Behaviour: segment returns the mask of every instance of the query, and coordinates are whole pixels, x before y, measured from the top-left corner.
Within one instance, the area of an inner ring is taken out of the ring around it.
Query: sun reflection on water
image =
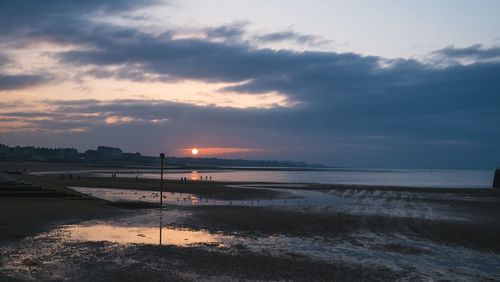
[[[162,227],[161,232],[159,227],[128,227],[116,226],[105,224],[97,224],[95,225],[69,225],[62,230],[69,232],[70,240],[79,241],[105,241],[114,243],[129,244],[159,244],[161,238],[161,244],[181,246],[186,246],[192,244],[218,243],[218,236],[204,231],[196,231],[166,227]]]

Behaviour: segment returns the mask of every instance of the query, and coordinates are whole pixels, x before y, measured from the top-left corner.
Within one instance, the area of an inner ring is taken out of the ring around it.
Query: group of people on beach
[[[57,176],[59,180],[65,180],[66,177],[69,181],[72,181],[73,177],[73,175],[72,174],[68,174],[67,177],[65,174],[61,174]],[[200,176],[200,180],[212,180],[212,176]],[[111,178],[113,179],[117,179],[117,173],[111,173]],[[187,177],[181,177],[180,180],[183,181],[188,181]],[[139,177],[137,176],[135,176],[135,181],[137,182],[139,181]],[[80,180],[80,176],[78,174],[77,179]]]
[[[205,176],[205,177],[204,179],[207,180],[212,180],[212,176]],[[188,177],[181,177],[180,180],[183,181],[188,181],[187,178]],[[200,180],[203,180],[203,178],[203,176],[200,176]]]

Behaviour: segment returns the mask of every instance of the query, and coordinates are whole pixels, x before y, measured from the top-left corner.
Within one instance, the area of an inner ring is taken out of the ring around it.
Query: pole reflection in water
[[[163,222],[163,218],[162,216],[163,212],[163,208],[161,206],[160,211],[160,225],[159,240],[159,245],[162,245],[162,231],[163,225],[162,227]]]

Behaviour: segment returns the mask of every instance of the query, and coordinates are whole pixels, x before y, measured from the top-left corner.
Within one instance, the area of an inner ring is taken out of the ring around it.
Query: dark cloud
[[[144,72],[141,68],[132,67],[127,65],[127,66],[118,67],[112,70],[108,70],[104,68],[98,67],[93,68],[78,75],[77,77],[81,77],[90,76],[101,79],[114,77],[115,78],[122,79],[139,82],[171,82],[176,80],[177,78],[169,75],[165,75],[156,73],[148,73]]]
[[[246,22],[236,22],[231,24],[223,25],[215,27],[205,28],[204,31],[207,37],[210,38],[230,40],[240,40],[241,38],[246,32],[245,28],[247,24]]]
[[[332,43],[331,39],[330,41],[317,36],[307,34],[303,34],[293,31],[278,31],[280,32],[275,32],[263,34],[258,35],[254,36],[254,40],[261,42],[272,43],[276,42],[289,41],[293,41],[305,45],[324,45]]]
[[[139,8],[145,5],[150,5],[157,2],[152,0],[133,1],[129,0],[109,0],[103,1],[99,0],[79,1],[51,0],[42,1],[32,0],[6,0],[0,2],[0,41],[3,45],[17,48],[29,43],[46,40],[64,44],[69,43],[85,44],[99,25],[92,23],[92,15],[124,12],[134,8]],[[15,64],[7,55],[0,55],[0,91],[25,88],[53,81],[53,75],[46,73],[20,73],[13,74],[8,71],[7,63]],[[132,35],[125,30],[112,29],[115,40],[121,36]]]
[[[128,40],[121,40],[107,33],[106,40],[94,40],[96,50],[71,51],[60,54],[62,60],[67,63],[103,66],[116,65],[125,65],[131,68],[139,69],[146,73],[155,73],[183,79],[193,79],[209,81],[237,82],[259,78],[285,77],[290,73],[296,71],[315,71],[319,72],[324,69],[338,76],[342,76],[350,73],[357,75],[363,72],[370,72],[376,67],[379,57],[364,57],[354,54],[346,53],[342,54],[327,52],[297,52],[286,50],[256,49],[244,44],[230,44],[199,39],[190,39],[174,40],[168,36],[150,36],[143,34],[138,34]],[[324,78],[329,73],[321,73]]]
[[[6,55],[0,53],[0,91],[18,89],[30,87],[50,81],[52,77],[46,74],[11,74],[6,72],[11,61]]]
[[[121,42],[119,50],[113,43],[97,44],[98,50],[80,51],[72,51],[61,54],[61,59],[65,62],[105,67],[111,65],[127,66],[139,72],[166,76],[170,78],[189,79],[223,82],[240,82],[237,86],[228,87],[222,90],[246,93],[264,93],[275,91],[283,94],[305,106],[330,109],[342,114],[353,110],[376,116],[423,114],[493,107],[500,104],[498,92],[500,82],[497,78],[500,73],[500,62],[482,62],[465,65],[455,64],[444,68],[426,64],[413,60],[402,59],[389,61],[379,57],[365,56],[349,53],[319,52],[297,52],[285,50],[256,49],[242,44],[228,44],[196,39],[173,40],[169,37],[149,37],[143,34],[139,42],[132,40]],[[477,49],[475,55],[485,57],[495,52],[489,49]],[[486,55],[478,55],[482,50]]]
[[[440,50],[434,52],[431,54],[441,57],[451,59],[471,59],[475,61],[478,60],[488,60],[495,59],[500,60],[500,47],[486,48],[480,44],[476,44],[465,48],[455,48],[454,46],[450,46]]]
[[[246,29],[249,23],[245,22],[236,22],[215,27],[204,28],[203,31],[208,39],[220,39],[231,42],[246,43],[269,43],[290,42],[294,42],[300,45],[317,46],[321,46],[330,44],[334,41],[324,39],[322,37],[309,34],[304,34],[291,30],[281,31],[251,35]],[[249,36],[249,39],[245,38]]]
[[[102,19],[113,15],[123,15],[135,9],[139,9],[153,5],[160,1],[154,0],[94,0],[82,1],[48,0],[41,1],[35,0],[6,0],[0,2],[0,42],[16,46],[20,46],[35,41],[53,41],[60,44],[84,44],[88,41],[97,40],[100,35],[93,36],[93,33],[108,29],[108,25],[102,23]],[[130,30],[111,28],[115,37],[130,35]]]
[[[0,73],[0,91],[5,90],[21,89],[41,84],[46,82],[50,80],[50,78],[44,76],[38,75],[8,75]]]
[[[25,28],[34,29],[42,29],[47,26],[67,23],[59,21],[71,21],[71,19],[88,17],[90,15],[124,12],[158,3],[160,1],[154,0],[93,0],[77,1],[55,0],[46,0],[42,1],[34,0],[4,0],[0,2],[0,9],[2,17],[0,17],[0,30],[7,31],[11,30],[18,31]]]

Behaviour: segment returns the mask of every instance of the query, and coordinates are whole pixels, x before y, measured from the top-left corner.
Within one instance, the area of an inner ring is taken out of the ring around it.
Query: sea
[[[197,170],[175,169],[165,169],[164,174],[165,179],[177,179],[186,178],[192,181],[200,181],[249,182],[305,183],[330,184],[388,186],[450,188],[491,188],[495,170],[437,170],[403,169],[325,169],[315,170],[307,169],[301,170],[296,168],[292,169],[285,169],[239,168],[237,169],[203,169]],[[117,169],[119,170],[73,171],[75,173],[93,176],[110,177],[110,173],[117,173],[117,177],[160,178],[159,169],[150,170]],[[62,172],[41,172],[40,174],[50,174]]]

